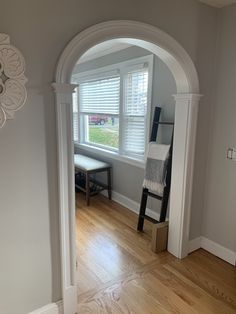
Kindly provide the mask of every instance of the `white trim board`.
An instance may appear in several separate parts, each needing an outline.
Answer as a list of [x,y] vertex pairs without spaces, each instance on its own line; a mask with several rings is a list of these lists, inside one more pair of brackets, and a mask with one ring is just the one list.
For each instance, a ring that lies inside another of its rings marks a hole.
[[63,314],[63,306],[62,301],[60,301],[56,303],[47,304],[49,305],[43,306],[43,307],[29,313],[30,314]]
[[190,253],[198,249],[202,248],[216,256],[235,266],[236,266],[236,252],[233,251],[227,248],[226,248],[219,244],[214,242],[211,240],[205,237],[199,237],[189,241],[189,253]]
[[189,253],[191,253],[201,248],[201,237],[197,237],[199,238],[196,238],[192,240],[189,241]]
[[190,219],[194,161],[195,142],[197,125],[198,107],[200,99],[198,75],[194,64],[190,57],[180,44],[166,33],[156,27],[136,21],[114,20],[94,25],[83,31],[71,40],[62,53],[56,68],[55,81],[52,85],[55,92],[57,128],[58,191],[58,198],[60,221],[60,236],[62,287],[63,306],[65,314],[75,314],[77,307],[76,284],[76,258],[75,232],[74,175],[73,157],[74,153],[72,130],[72,93],[77,85],[71,84],[71,75],[75,64],[86,50],[102,42],[112,39],[119,38],[126,43],[139,46],[158,56],[169,68],[176,82],[177,92],[175,96],[175,134],[173,146],[172,183],[170,198],[169,232],[168,241],[168,251],[176,257],[183,258],[188,254],[189,231]]
[[56,303],[58,307],[58,314],[64,314],[63,307],[63,301],[61,301],[63,300],[59,301]]
[[[139,213],[140,203],[137,202],[115,191],[112,191],[112,200],[116,202],[130,210],[138,215]],[[156,212],[151,209],[147,208],[146,210],[146,214],[152,218],[158,220],[160,219],[160,214]],[[107,197],[107,191],[102,191],[101,194]],[[141,198],[141,195],[140,196]]]

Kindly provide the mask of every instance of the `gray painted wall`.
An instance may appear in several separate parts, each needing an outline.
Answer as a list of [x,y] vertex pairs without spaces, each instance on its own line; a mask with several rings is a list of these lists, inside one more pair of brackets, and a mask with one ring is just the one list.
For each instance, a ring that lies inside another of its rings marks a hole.
[[[123,162],[119,161],[87,151],[79,147],[75,147],[75,152],[80,153],[111,163],[113,170],[113,190],[139,203],[141,198],[142,184],[144,176],[144,170],[137,167],[128,165]],[[162,107],[162,119],[168,121],[174,121],[175,102],[173,96],[176,92],[176,86],[175,81],[169,69],[158,57],[154,57],[153,70],[152,95],[152,104],[150,126],[152,123],[154,110],[156,105]],[[92,70],[117,63],[140,57],[150,55],[150,52],[142,48],[135,46],[101,57],[94,60],[79,64],[74,68],[74,73],[81,73],[87,71]],[[164,143],[170,143],[172,128],[170,127],[160,127],[158,134],[158,141]],[[160,202],[157,200],[149,198],[148,201],[148,207],[156,212],[160,212]],[[105,175],[97,175],[101,180],[105,180]],[[128,172],[130,176],[126,176]],[[151,125],[150,127],[150,133],[151,131]]]
[[236,78],[236,42],[235,38],[236,20],[236,4],[222,10],[219,15],[220,31],[219,35],[217,65],[218,63],[216,99],[211,132],[211,138],[209,150],[207,185],[207,194],[203,217],[202,234],[215,242],[236,252],[236,195],[235,191],[236,183],[236,163],[226,159],[227,148],[232,147],[236,148],[236,125],[235,121],[236,115],[236,90],[235,86]]
[[57,61],[66,44],[79,32],[96,23],[114,19],[138,20],[158,27],[173,37],[186,49],[196,66],[200,79],[201,91],[204,95],[200,107],[194,181],[193,212],[191,227],[191,237],[200,236],[201,228],[200,223],[204,197],[206,164],[206,152],[208,145],[209,120],[213,103],[212,96],[212,86],[213,76],[217,19],[217,10],[206,6],[194,0],[122,0],[118,1],[104,0],[53,0],[49,1],[9,0],[3,3],[0,12],[0,31],[10,34],[12,43],[20,49],[26,59],[29,97],[24,108],[16,114],[15,120],[8,122],[0,132],[1,153],[0,158],[0,240],[1,255],[0,264],[0,313],[9,314],[25,314],[44,305],[61,298],[60,285],[60,275],[57,191],[55,116],[54,96],[50,85],[53,80]]

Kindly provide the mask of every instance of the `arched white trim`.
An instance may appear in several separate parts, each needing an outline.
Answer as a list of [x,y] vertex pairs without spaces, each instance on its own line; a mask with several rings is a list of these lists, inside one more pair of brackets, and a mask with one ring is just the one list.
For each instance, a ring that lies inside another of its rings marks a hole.
[[120,20],[122,21],[109,21],[95,25],[81,32],[67,45],[60,58],[57,66],[54,87],[56,95],[58,143],[59,198],[60,210],[60,219],[62,281],[64,309],[64,314],[74,314],[76,310],[75,256],[75,247],[74,232],[75,216],[73,182],[73,153],[72,130],[72,93],[75,86],[71,82],[72,71],[77,61],[88,49],[104,41],[119,38],[128,43],[140,46],[156,54],[168,66],[174,77],[177,88],[175,114],[175,131],[173,151],[172,180],[170,203],[168,251],[180,258],[185,257],[188,253],[189,220],[191,203],[193,172],[195,142],[198,106],[200,98],[198,76],[194,64],[187,53],[172,37],[155,27],[140,22]]
[[131,44],[137,44],[136,38],[139,40],[139,46],[151,51],[162,59],[168,66],[176,80],[178,93],[190,93],[199,94],[199,87],[198,76],[194,65],[191,59],[187,53],[177,41],[167,34],[156,27],[143,23],[135,21],[117,20],[97,24],[79,33],[66,47],[59,60],[56,71],[56,82],[65,83],[70,83],[71,78],[71,74],[75,65],[79,58],[81,56],[91,47],[107,40],[118,38],[125,38]]

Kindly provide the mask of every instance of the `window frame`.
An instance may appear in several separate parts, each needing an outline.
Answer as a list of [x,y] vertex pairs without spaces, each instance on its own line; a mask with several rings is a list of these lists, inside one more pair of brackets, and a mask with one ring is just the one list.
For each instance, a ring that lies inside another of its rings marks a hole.
[[[112,115],[119,117],[119,145],[118,149],[108,148],[100,144],[88,142],[85,141],[85,137],[86,128],[84,119],[81,118],[82,115],[86,116],[86,113],[81,114],[79,101],[77,105],[78,111],[78,120],[79,124],[77,137],[78,141],[74,141],[75,146],[91,152],[95,152],[100,155],[131,164],[139,167],[144,168],[145,156],[150,134],[150,125],[153,81],[153,71],[154,57],[152,54],[146,56],[140,57],[117,63],[99,68],[78,73],[73,73],[72,77],[73,83],[78,84],[90,80],[106,78],[106,77],[120,75],[120,92],[119,115]],[[144,122],[145,124],[145,143],[143,159],[137,154],[123,154],[122,149],[122,125],[124,125],[123,121],[124,95],[125,74],[127,74],[128,70],[140,67],[142,64],[147,65],[148,71],[148,79],[147,102],[147,110]],[[77,94],[77,99],[79,100],[79,86],[76,90]],[[81,139],[84,139],[82,142]]]

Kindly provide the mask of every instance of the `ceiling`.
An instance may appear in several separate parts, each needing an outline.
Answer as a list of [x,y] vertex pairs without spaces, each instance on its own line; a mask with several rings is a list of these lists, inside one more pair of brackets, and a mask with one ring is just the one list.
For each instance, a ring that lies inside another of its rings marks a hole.
[[200,1],[207,4],[218,8],[222,8],[223,7],[231,4],[236,3],[236,0],[198,0]]
[[131,45],[119,39],[115,39],[107,41],[106,41],[95,46],[91,48],[80,58],[78,63],[82,63],[101,57],[127,48],[131,46]]

